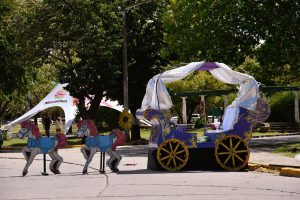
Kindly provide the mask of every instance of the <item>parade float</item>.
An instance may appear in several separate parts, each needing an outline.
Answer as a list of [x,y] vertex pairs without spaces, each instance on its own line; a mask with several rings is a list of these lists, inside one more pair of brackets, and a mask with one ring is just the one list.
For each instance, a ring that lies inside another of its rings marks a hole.
[[[266,120],[270,113],[270,109],[265,100],[259,98],[259,84],[252,76],[235,71],[223,63],[213,62],[194,62],[184,66],[167,71],[157,75],[150,79],[147,85],[146,92],[140,109],[136,112],[136,116],[140,119],[146,119],[151,121],[151,132],[149,141],[148,160],[147,168],[157,170],[162,169],[170,171],[205,169],[223,169],[232,171],[236,171],[246,169],[250,155],[249,142],[253,132],[258,125]],[[223,122],[217,130],[205,130],[204,135],[198,138],[196,133],[185,132],[182,128],[171,127],[170,118],[170,110],[173,106],[171,98],[166,88],[165,83],[170,83],[184,78],[190,74],[199,71],[209,71],[213,77],[222,82],[238,86],[238,93],[236,98],[226,109],[223,116]]]

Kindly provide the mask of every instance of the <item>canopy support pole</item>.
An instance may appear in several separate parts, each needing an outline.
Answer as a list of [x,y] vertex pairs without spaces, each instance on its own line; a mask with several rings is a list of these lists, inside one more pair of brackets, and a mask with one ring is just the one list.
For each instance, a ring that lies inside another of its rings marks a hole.
[[183,124],[187,124],[187,118],[186,103],[186,98],[188,97],[181,97],[182,99],[182,110]]

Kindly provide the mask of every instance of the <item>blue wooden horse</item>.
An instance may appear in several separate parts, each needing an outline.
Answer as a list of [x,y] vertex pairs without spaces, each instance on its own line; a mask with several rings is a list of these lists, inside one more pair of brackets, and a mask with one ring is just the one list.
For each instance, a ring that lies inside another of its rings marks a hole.
[[38,127],[31,121],[26,121],[21,123],[21,127],[22,129],[17,134],[19,138],[22,138],[26,136],[28,137],[27,146],[26,146],[22,148],[22,152],[27,162],[23,170],[22,176],[23,175],[24,176],[28,173],[28,169],[37,154],[49,154],[52,160],[49,167],[51,172],[55,174],[60,174],[59,168],[62,162],[63,162],[63,158],[57,154],[57,149],[62,147],[67,143],[67,139],[65,135],[61,133],[54,135],[56,136],[50,137],[41,137],[40,134]]
[[117,167],[122,157],[115,152],[117,146],[125,144],[125,136],[119,129],[115,129],[108,135],[98,135],[97,129],[94,123],[94,121],[90,120],[84,120],[78,123],[78,128],[77,137],[81,137],[85,136],[85,145],[80,149],[83,155],[86,160],[83,170],[83,174],[87,174],[87,170],[88,166],[92,160],[96,152],[101,152],[100,168],[100,172],[104,174],[104,169],[105,151],[111,156],[107,163],[110,169],[115,172],[119,171]]

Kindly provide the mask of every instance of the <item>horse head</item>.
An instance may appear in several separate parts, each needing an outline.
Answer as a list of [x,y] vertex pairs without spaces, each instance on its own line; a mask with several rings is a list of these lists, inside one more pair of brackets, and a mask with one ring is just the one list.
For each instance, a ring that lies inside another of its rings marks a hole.
[[76,134],[77,137],[83,137],[85,135],[89,135],[89,130],[87,126],[87,122],[86,121],[82,121],[77,124],[78,128],[78,130]]
[[36,126],[33,122],[28,120],[29,121],[25,121],[21,123],[21,129],[17,134],[18,137],[21,138],[25,137],[26,136],[31,137],[35,137],[37,140],[40,136],[40,133],[38,127],[36,127]]
[[93,120],[84,120],[80,122],[76,125],[78,125],[78,129],[77,134],[76,132],[77,137],[89,136],[91,135],[92,136],[96,136],[98,132],[97,131],[96,125],[95,124]]

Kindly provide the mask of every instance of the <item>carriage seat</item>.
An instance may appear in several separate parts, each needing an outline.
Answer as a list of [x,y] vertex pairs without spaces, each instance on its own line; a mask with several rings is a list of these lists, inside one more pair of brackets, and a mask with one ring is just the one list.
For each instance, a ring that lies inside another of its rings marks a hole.
[[210,141],[215,141],[215,139],[219,137],[221,135],[227,131],[231,129],[233,129],[234,126],[237,121],[239,112],[239,108],[237,107],[227,107],[225,111],[224,117],[223,118],[223,122],[221,126],[220,125],[220,129],[216,130],[208,130],[203,134],[208,137]]

